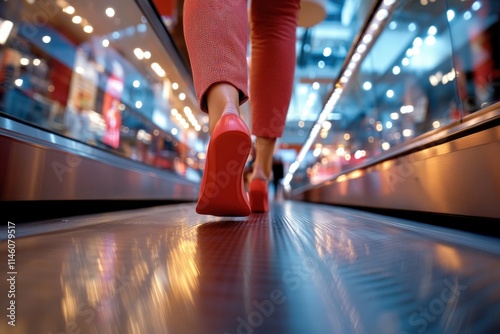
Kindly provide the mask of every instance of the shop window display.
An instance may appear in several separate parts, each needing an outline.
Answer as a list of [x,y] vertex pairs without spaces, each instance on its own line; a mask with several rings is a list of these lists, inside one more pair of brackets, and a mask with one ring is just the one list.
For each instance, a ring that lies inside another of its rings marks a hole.
[[197,112],[195,99],[188,76],[180,70],[173,59],[175,50],[166,50],[137,6],[134,2],[90,2],[55,0],[33,1],[1,1],[0,7],[0,112],[4,116],[120,155],[135,160],[184,175],[190,170],[196,180],[201,173],[198,156],[208,136],[203,130],[204,120],[201,114]]

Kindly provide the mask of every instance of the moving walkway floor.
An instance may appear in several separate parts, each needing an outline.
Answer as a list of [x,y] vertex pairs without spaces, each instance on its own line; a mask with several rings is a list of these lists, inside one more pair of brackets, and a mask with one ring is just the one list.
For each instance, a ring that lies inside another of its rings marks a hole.
[[[7,268],[7,255],[2,255],[3,269],[1,308],[4,312],[0,333],[118,333],[301,333],[500,333],[500,243],[498,239],[345,208],[291,201],[272,203],[270,212],[242,218],[226,218],[197,215],[191,203],[19,224],[15,228],[15,263],[11,270]],[[6,254],[8,229],[5,225],[0,235],[2,254]],[[15,327],[8,324],[12,312],[6,309],[15,301]],[[7,292],[13,288],[16,294],[7,298]]]

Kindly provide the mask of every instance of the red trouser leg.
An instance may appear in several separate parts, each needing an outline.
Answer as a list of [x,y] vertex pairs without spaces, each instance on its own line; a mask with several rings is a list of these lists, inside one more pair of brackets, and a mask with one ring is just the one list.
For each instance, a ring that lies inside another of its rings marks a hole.
[[240,103],[244,103],[248,98],[248,69],[246,56],[249,36],[247,0],[186,0],[184,6],[184,33],[193,73],[195,90],[202,110],[207,112],[206,93],[213,84],[220,82],[230,83],[240,91]]
[[[282,135],[292,92],[295,63],[295,50],[297,19],[301,0],[251,0],[251,22],[252,56],[250,82],[251,87],[252,133],[258,136],[276,138]],[[202,110],[207,111],[205,95],[210,86],[218,82],[228,82],[240,91],[240,104],[248,100],[248,73],[246,57],[248,38],[247,0],[186,0],[184,7],[184,32],[193,72],[196,93]]]
[[250,105],[252,112],[252,124],[251,128],[252,134],[260,137],[277,138],[282,135],[289,106],[292,92],[296,62],[296,33],[298,13],[300,8],[300,0],[287,0],[283,1],[273,0],[251,0],[251,54],[250,77]]

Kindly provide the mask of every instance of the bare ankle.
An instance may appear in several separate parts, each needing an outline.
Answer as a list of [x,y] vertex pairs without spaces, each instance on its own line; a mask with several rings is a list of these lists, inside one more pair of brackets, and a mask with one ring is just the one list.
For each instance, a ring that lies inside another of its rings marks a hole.
[[270,172],[266,173],[263,169],[259,168],[254,168],[254,170],[252,174],[252,179],[259,179],[270,180],[271,178]]

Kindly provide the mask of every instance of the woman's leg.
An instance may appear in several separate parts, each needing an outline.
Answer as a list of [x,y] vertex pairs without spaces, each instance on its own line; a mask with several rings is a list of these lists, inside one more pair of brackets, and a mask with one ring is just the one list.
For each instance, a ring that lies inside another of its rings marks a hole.
[[252,113],[252,121],[251,130],[256,137],[256,157],[253,177],[257,178],[270,179],[272,160],[276,139],[282,136],[287,113],[291,99],[296,61],[296,33],[298,13],[300,8],[300,0],[275,1],[263,0],[251,0],[251,53],[252,57],[250,68],[250,101]]
[[248,26],[247,0],[233,0],[229,1],[213,0],[186,0],[184,6],[184,33],[192,70],[195,89],[202,110],[209,113],[211,131],[225,108],[224,101],[238,109],[240,105],[248,99],[248,73],[246,57],[249,31]]
[[210,132],[211,136],[207,152],[207,156],[196,209],[197,213],[221,216],[248,216],[251,211],[243,182],[243,172],[251,147],[250,131],[239,116],[239,106],[248,99],[247,93],[248,73],[246,55],[248,39],[248,17],[246,0],[187,0],[184,7],[184,27],[186,42],[192,68],[195,88],[200,104],[200,108],[209,113]]

